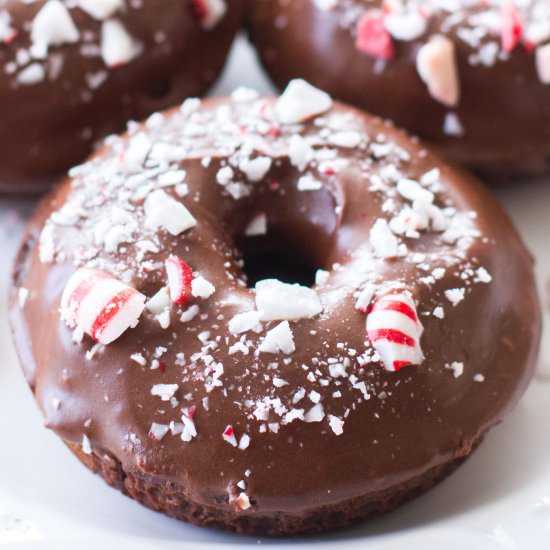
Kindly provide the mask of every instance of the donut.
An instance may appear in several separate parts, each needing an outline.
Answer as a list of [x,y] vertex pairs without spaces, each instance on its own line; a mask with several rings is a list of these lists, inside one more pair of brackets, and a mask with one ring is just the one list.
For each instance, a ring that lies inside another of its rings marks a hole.
[[292,535],[338,528],[386,512],[433,487],[468,457],[484,436],[515,405],[531,377],[539,343],[541,319],[530,256],[504,212],[478,181],[450,166],[386,122],[334,101],[331,96],[302,80],[294,80],[279,98],[265,98],[243,87],[227,98],[192,99],[110,139],[85,163],[77,168],[42,202],[31,221],[15,264],[10,305],[11,324],[22,367],[46,422],[83,463],[115,487],[150,508],[199,525],[265,535]]
[[69,168],[84,161],[99,138],[124,129],[128,119],[140,120],[157,111],[181,102],[184,98],[203,94],[219,75],[234,36],[242,21],[242,0],[232,0],[230,9],[225,0],[139,0],[39,0],[28,2],[0,0],[0,62],[4,75],[0,83],[0,118],[3,130],[0,136],[0,193],[23,194],[39,193],[64,176]]
[[250,3],[249,24],[251,38],[267,71],[276,85],[283,88],[290,78],[302,77],[342,100],[395,122],[434,146],[451,160],[475,171],[491,182],[548,174],[550,166],[550,87],[550,6],[545,0],[304,0],[257,0]]

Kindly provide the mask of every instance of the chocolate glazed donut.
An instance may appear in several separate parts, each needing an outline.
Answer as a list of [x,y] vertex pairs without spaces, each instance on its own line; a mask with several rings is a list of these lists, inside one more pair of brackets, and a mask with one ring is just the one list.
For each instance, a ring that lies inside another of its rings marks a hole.
[[[545,0],[531,0],[527,2],[470,2],[459,0],[451,11],[445,11],[443,2],[436,0],[292,0],[253,0],[249,5],[250,36],[267,71],[278,87],[284,87],[290,78],[302,77],[330,92],[337,98],[394,121],[437,147],[451,159],[487,176],[493,181],[518,176],[548,174],[550,164],[550,8]],[[457,81],[442,84],[457,87],[457,91],[443,98],[431,93],[430,84],[437,86],[438,71]],[[432,74],[418,67],[420,50],[431,42],[422,62],[426,65],[433,61]]]
[[87,466],[145,506],[197,524],[268,536],[331,530],[385,512],[429,489],[468,457],[486,433],[516,404],[532,375],[540,334],[540,313],[533,279],[532,260],[505,214],[482,185],[446,164],[388,124],[338,103],[303,81],[295,81],[278,100],[260,98],[251,90],[239,89],[229,99],[187,100],[180,109],[157,115],[109,142],[44,200],[32,220],[15,265],[9,313],[21,364],[46,422]]
[[205,92],[219,75],[231,43],[242,21],[242,0],[173,0],[145,0],[136,3],[123,0],[39,0],[29,3],[12,0],[0,0],[0,62],[4,72],[0,85],[0,191],[7,193],[25,194],[45,191],[49,184],[63,176],[69,168],[85,159],[98,139],[123,129],[128,120],[144,118],[149,114]]

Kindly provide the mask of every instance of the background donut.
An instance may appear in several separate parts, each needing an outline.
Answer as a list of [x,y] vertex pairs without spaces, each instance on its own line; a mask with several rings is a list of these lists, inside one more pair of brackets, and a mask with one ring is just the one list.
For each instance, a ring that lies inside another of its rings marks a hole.
[[[540,333],[540,313],[533,279],[532,260],[505,214],[487,191],[472,178],[450,167],[388,124],[333,101],[328,95],[298,80],[275,102],[242,88],[227,99],[188,100],[180,109],[152,116],[142,125],[132,125],[128,134],[112,139],[43,201],[31,222],[15,266],[9,314],[21,363],[46,422],[90,468],[141,503],[183,520],[242,532],[278,535],[314,532],[341,527],[386,511],[429,489],[468,457],[490,427],[499,422],[517,401],[532,376]],[[255,279],[268,276],[303,283],[298,288],[273,281],[255,284]]]
[[97,140],[111,133],[121,131],[128,120],[140,120],[152,112],[181,102],[184,98],[203,94],[219,75],[234,36],[241,24],[242,2],[237,0],[144,0],[137,2],[126,0],[39,0],[32,2],[1,0],[0,5],[0,65],[3,71],[0,88],[0,192],[23,194],[41,191],[88,155]]
[[[548,173],[550,164],[550,5],[545,0],[511,1],[491,0],[482,2],[426,0],[256,0],[249,3],[249,21],[250,35],[264,66],[277,86],[284,87],[290,78],[303,77],[342,100],[392,120],[441,149],[449,158],[495,179]],[[447,82],[438,82],[438,74],[447,73]],[[431,71],[425,68],[431,63],[440,64]],[[436,90],[439,85],[448,89],[442,94]],[[445,41],[432,41],[439,34]]]

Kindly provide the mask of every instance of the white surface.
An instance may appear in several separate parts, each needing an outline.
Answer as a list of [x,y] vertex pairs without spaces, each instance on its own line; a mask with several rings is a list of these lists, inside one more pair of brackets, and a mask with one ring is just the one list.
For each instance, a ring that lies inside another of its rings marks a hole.
[[[0,545],[17,549],[68,549],[167,550],[175,548],[215,550],[261,544],[275,548],[359,548],[367,550],[390,550],[406,548],[410,550],[511,549],[548,550],[550,546],[550,444],[546,429],[550,416],[550,341],[548,312],[541,367],[546,367],[534,382],[517,409],[502,426],[496,428],[470,460],[444,483],[424,496],[388,516],[358,528],[319,538],[279,541],[234,536],[188,526],[149,511],[111,489],[81,466],[53,434],[41,427],[42,422],[17,364],[6,319],[6,296],[9,268],[24,222],[33,204],[5,200],[0,202],[0,346],[2,361],[0,365]],[[498,193],[519,226],[538,263],[538,277],[547,313],[549,306],[550,254],[548,250],[550,233],[550,185],[549,181],[503,189]],[[227,71],[215,92],[226,93],[241,84],[253,85],[265,93],[270,85],[261,76],[249,51],[241,42],[237,47]]]

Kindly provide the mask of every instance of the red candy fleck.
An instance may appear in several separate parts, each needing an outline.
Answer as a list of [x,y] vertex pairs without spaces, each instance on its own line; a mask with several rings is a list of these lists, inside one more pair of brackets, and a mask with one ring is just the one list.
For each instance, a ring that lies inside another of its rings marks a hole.
[[391,37],[384,25],[383,15],[378,12],[366,12],[359,20],[357,26],[357,32],[356,47],[359,51],[375,58],[387,60],[392,58],[394,54],[394,45]]
[[524,28],[523,22],[519,12],[513,3],[508,3],[503,5],[501,11],[502,24],[501,35],[501,41],[503,50],[508,53],[512,52],[521,41],[523,36]]
[[208,9],[206,3],[202,0],[192,0],[192,9],[195,15],[199,21],[205,21],[208,15]]
[[184,305],[191,295],[191,285],[193,278],[193,272],[190,266],[183,260],[171,254],[165,262],[165,267],[167,275],[171,301],[179,305]]
[[94,340],[98,341],[102,333],[113,319],[126,304],[134,295],[137,292],[131,288],[123,290],[113,297],[111,301],[99,312],[92,326],[90,335]]
[[407,361],[394,361],[394,368],[396,372],[397,372],[403,368],[410,366],[412,366],[412,363]]
[[415,347],[415,340],[411,337],[403,332],[399,330],[393,329],[381,329],[373,330],[368,332],[368,337],[372,343],[376,343],[379,340],[385,340],[389,342],[410,347]]
[[231,437],[234,436],[234,430],[232,426],[230,425],[228,425],[225,430],[224,429],[223,435],[227,437]]

